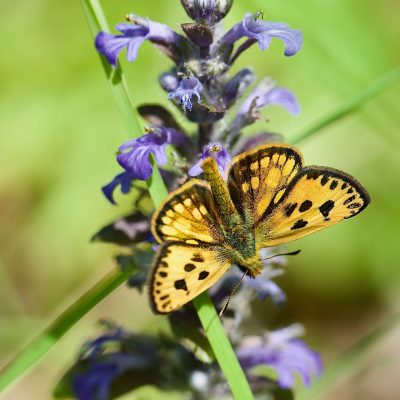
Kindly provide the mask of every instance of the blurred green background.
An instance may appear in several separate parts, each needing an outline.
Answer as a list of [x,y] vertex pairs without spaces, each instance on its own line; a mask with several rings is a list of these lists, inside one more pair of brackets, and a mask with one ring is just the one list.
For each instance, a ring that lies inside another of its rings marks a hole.
[[[118,196],[119,207],[110,206],[99,189],[119,171],[114,155],[117,148],[128,137],[103,72],[79,1],[61,2],[42,0],[17,4],[3,0],[0,30],[2,37],[0,73],[1,96],[0,101],[0,294],[0,356],[4,364],[55,316],[114,266],[112,258],[119,250],[113,246],[89,243],[90,236],[99,228],[128,210],[129,197]],[[355,114],[331,126],[299,145],[307,163],[336,167],[354,175],[369,189],[372,205],[358,217],[295,243],[290,248],[300,248],[304,251],[290,262],[287,274],[276,282],[286,289],[289,300],[285,308],[277,310],[267,302],[256,305],[258,320],[247,327],[251,333],[297,321],[306,325],[308,342],[322,353],[326,366],[334,361],[338,355],[379,323],[398,311],[400,282],[399,249],[400,85],[397,84]],[[235,70],[251,64],[260,78],[269,75],[296,93],[302,108],[300,117],[292,117],[276,106],[264,111],[270,122],[261,122],[253,129],[279,132],[289,137],[361,91],[371,82],[400,63],[400,6],[398,0],[300,0],[236,1],[224,24],[227,28],[241,19],[246,11],[265,10],[267,20],[287,22],[304,33],[304,47],[296,57],[284,58],[281,42],[274,40],[268,52],[260,52],[255,45],[236,63]],[[4,399],[50,399],[52,387],[73,359],[81,343],[98,332],[95,323],[100,317],[108,317],[132,329],[156,331],[165,326],[164,318],[152,316],[145,297],[121,287],[79,322],[43,360],[4,395]],[[395,400],[400,392],[400,381],[396,378],[400,365],[399,330],[388,334],[356,374],[350,374],[323,398]],[[135,104],[159,101],[180,117],[157,84],[157,75],[171,66],[170,62],[147,42],[140,48],[138,61],[132,64],[123,63]],[[166,23],[178,30],[181,22],[189,22],[178,1],[109,0],[102,3],[112,25],[122,21],[126,13],[133,12]]]

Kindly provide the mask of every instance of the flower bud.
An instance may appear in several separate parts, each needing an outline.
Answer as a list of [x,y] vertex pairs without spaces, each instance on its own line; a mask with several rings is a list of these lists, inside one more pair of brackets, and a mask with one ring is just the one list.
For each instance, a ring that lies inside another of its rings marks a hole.
[[179,85],[179,80],[176,75],[176,73],[169,72],[165,72],[167,73],[163,73],[159,78],[159,81],[161,86],[165,91],[170,92],[176,90]]
[[232,6],[233,0],[180,0],[188,16],[197,22],[203,24],[212,25],[219,21],[226,16]]

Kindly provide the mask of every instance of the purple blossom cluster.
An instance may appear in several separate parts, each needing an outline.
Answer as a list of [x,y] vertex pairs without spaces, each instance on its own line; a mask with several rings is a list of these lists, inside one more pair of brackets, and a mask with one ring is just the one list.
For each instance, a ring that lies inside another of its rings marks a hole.
[[[129,13],[126,22],[117,25],[118,35],[100,31],[95,40],[95,46],[111,65],[117,67],[121,53],[125,52],[127,61],[137,60],[141,45],[147,41],[153,44],[172,60],[171,70],[160,73],[159,82],[175,109],[198,127],[195,132],[187,132],[166,108],[155,103],[138,106],[138,112],[149,124],[142,135],[123,143],[118,149],[116,160],[123,170],[109,183],[102,188],[104,195],[113,204],[117,204],[114,197],[117,187],[124,194],[132,193],[134,209],[132,213],[102,228],[92,239],[128,247],[132,254],[117,256],[116,261],[123,270],[131,264],[137,266],[127,284],[141,291],[147,282],[154,248],[154,239],[150,234],[149,193],[141,182],[151,178],[154,163],[158,165],[165,183],[170,191],[189,179],[202,174],[201,161],[208,157],[215,157],[221,175],[225,176],[233,156],[265,143],[282,141],[280,135],[266,131],[259,132],[249,137],[243,134],[246,128],[260,119],[261,109],[270,105],[278,105],[294,115],[299,114],[299,106],[293,92],[279,86],[269,77],[263,79],[250,90],[256,79],[254,72],[246,67],[230,77],[230,69],[241,55],[256,42],[261,51],[267,50],[272,40],[281,40],[285,57],[294,56],[302,47],[302,33],[284,23],[266,21],[262,11],[245,14],[242,20],[223,32],[220,22],[230,10],[234,0],[180,0],[191,22],[183,23],[179,34],[166,25]],[[145,385],[154,385],[164,390],[183,390],[196,400],[229,397],[229,392],[217,365],[203,360],[207,351],[204,334],[193,308],[188,305],[168,315],[176,339],[128,333],[116,326],[108,324],[106,333],[84,345],[77,361],[63,379],[71,389],[71,393],[80,400],[105,400]],[[281,305],[286,301],[286,295],[273,280],[283,274],[287,258],[275,248],[262,249],[263,271],[256,280],[242,275],[235,266],[208,291],[219,310],[228,307],[223,319],[240,363],[246,374],[253,391],[263,398],[274,388],[288,390],[294,386],[296,374],[308,386],[312,377],[322,374],[321,358],[298,338],[303,333],[301,326],[296,324],[285,328],[269,331],[257,336],[244,336],[241,326],[251,313],[250,301],[271,299],[274,304]],[[273,377],[258,370],[258,366],[267,366],[276,372]],[[202,362],[197,354],[189,349],[201,349],[203,353]]]
[[[185,398],[193,400],[205,400],[221,398],[229,398],[229,392],[216,365],[205,360],[200,361],[189,349],[178,342],[164,336],[154,336],[127,332],[114,324],[107,322],[105,332],[98,337],[84,344],[74,365],[61,380],[59,386],[69,385],[78,400],[107,400],[125,392],[133,390],[145,385],[154,385],[166,392],[179,389],[187,394]],[[309,349],[305,343],[297,338],[304,331],[301,325],[295,324],[285,328],[267,332],[259,336],[243,336],[234,349],[241,365],[251,384],[255,394],[261,395],[265,394],[264,388],[273,382],[270,377],[256,371],[256,367],[265,366],[272,368],[276,372],[278,385],[284,390],[293,387],[297,375],[308,387],[311,383],[311,377],[322,373],[322,364],[320,356],[315,352]]]
[[[114,192],[118,186],[123,194],[127,194],[136,180],[147,180],[151,176],[152,168],[148,156],[152,154],[157,165],[164,167],[167,162],[165,150],[167,144],[175,146],[186,162],[180,164],[180,175],[197,176],[200,172],[198,166],[198,153],[201,159],[208,156],[210,147],[217,143],[222,151],[213,153],[222,172],[222,166],[226,164],[230,154],[242,152],[246,144],[237,145],[245,128],[260,119],[260,110],[269,105],[279,105],[294,115],[300,113],[296,98],[289,90],[279,86],[270,78],[263,79],[246,97],[245,92],[255,79],[255,73],[246,67],[230,78],[229,73],[237,58],[256,42],[261,50],[267,50],[272,40],[277,39],[283,42],[285,56],[294,56],[302,47],[302,35],[300,31],[290,28],[287,24],[264,21],[262,12],[247,13],[242,20],[223,33],[218,23],[229,11],[234,1],[204,0],[182,0],[183,7],[193,22],[181,24],[181,33],[176,32],[166,25],[132,14],[126,15],[127,22],[116,25],[119,34],[100,32],[94,42],[99,53],[104,55],[110,64],[117,67],[119,55],[125,51],[127,60],[131,62],[137,59],[140,46],[147,41],[154,44],[174,62],[172,68],[160,75],[159,81],[168,98],[183,114],[187,119],[198,124],[198,132],[186,132],[178,125],[169,111],[159,105],[142,115],[150,124],[150,132],[121,145],[117,159],[124,171],[103,187],[104,195],[115,205]],[[237,113],[232,120],[229,110],[240,101]],[[260,132],[258,144],[266,143],[265,134]],[[174,180],[168,180],[173,187]]]

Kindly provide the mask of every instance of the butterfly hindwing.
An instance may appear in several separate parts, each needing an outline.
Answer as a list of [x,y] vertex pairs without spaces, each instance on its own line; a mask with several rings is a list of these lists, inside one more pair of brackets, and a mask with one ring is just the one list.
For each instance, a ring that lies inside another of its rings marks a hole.
[[230,268],[231,263],[219,255],[218,247],[214,246],[190,245],[178,242],[166,242],[160,248],[155,257],[155,263],[150,284],[150,297],[152,308],[155,313],[168,313],[179,308],[207,289],[223,276],[222,275]]
[[334,224],[342,220],[355,216],[368,205],[370,200],[367,192],[359,182],[349,175],[343,172],[332,168],[314,166],[310,166],[302,169],[292,181],[276,206],[259,224],[256,230],[263,246],[274,246],[294,240]]
[[302,166],[303,162],[301,154],[294,147],[279,144],[263,146],[235,157],[228,174],[228,187],[232,200],[243,217],[248,218],[250,217],[253,223],[257,223],[271,207],[283,194],[286,188],[298,173]]
[[162,243],[165,241],[179,241],[194,245],[201,243],[217,244],[222,242],[224,238],[221,233],[216,222],[219,217],[216,210],[212,194],[207,184],[197,180],[192,180],[185,184],[179,189],[170,194],[154,214],[152,220],[152,232],[158,242]]

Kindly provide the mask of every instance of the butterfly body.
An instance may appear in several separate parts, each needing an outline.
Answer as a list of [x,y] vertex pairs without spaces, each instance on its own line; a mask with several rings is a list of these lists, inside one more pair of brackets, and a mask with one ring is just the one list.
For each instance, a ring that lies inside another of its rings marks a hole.
[[296,149],[290,146],[280,144],[262,146],[235,157],[226,177],[222,177],[213,158],[205,159],[202,165],[205,181],[193,179],[169,195],[152,217],[152,233],[161,246],[156,255],[150,285],[150,297],[153,310],[157,313],[167,313],[177,309],[211,286],[234,264],[254,278],[262,271],[260,249],[289,242],[356,215],[369,204],[368,192],[350,175],[331,168],[314,166],[304,167],[302,157]]
[[216,211],[221,217],[223,222],[221,226],[225,240],[223,245],[225,257],[231,260],[232,264],[236,264],[242,269],[248,270],[251,277],[254,277],[261,272],[262,261],[259,255],[259,249],[257,249],[256,240],[252,230],[253,222],[249,219],[244,219],[237,210],[231,198],[226,184],[218,169],[216,162],[213,158],[208,158],[203,162],[202,167],[206,181],[209,183],[215,202]]

